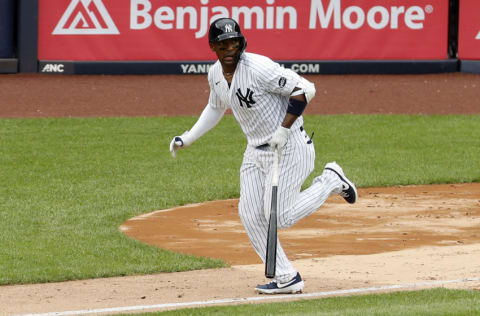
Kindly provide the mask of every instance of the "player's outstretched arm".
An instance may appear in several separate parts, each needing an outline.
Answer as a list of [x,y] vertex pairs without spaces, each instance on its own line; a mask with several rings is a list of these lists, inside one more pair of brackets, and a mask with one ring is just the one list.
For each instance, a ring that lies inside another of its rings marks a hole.
[[194,126],[190,130],[185,132],[180,136],[175,136],[170,143],[170,151],[171,154],[175,159],[177,150],[187,147],[194,143],[195,141],[212,128],[219,122],[225,113],[225,109],[221,109],[213,108],[208,103],[197,121]]

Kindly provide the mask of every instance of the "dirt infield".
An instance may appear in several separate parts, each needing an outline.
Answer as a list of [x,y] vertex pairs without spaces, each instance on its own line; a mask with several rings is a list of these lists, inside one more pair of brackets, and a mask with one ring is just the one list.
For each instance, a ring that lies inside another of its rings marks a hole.
[[[335,197],[330,198],[322,209],[290,229],[280,232],[280,237],[287,252],[306,281],[305,292],[310,293],[400,284],[480,278],[480,184],[443,185],[360,189],[360,201],[352,206]],[[237,200],[228,200],[195,205],[146,214],[128,221],[118,228],[133,238],[176,251],[221,258],[231,264],[232,268],[222,269],[32,285],[0,286],[0,314],[42,313],[172,303],[169,308],[175,308],[186,302],[254,297],[253,286],[264,281],[263,266],[251,248],[236,213]],[[208,96],[208,87],[205,76],[73,76],[16,74],[0,76],[0,117],[56,117],[200,115]],[[317,85],[317,95],[305,114],[378,113],[438,114],[480,114],[480,75],[453,73],[455,74],[382,76],[376,75],[322,76],[307,76]],[[480,281],[454,283],[450,286],[480,289]]]
[[[130,116],[150,116],[199,115],[207,102],[209,90],[206,76],[199,75],[129,76],[79,76],[24,74],[0,75],[0,89],[2,93],[0,111],[0,117],[49,117]],[[305,114],[318,114],[365,113],[446,114],[450,113],[465,114],[480,113],[479,93],[480,89],[480,75],[472,74],[449,73],[437,75],[342,75],[305,76],[316,84],[317,94],[307,108]]]
[[[327,202],[319,211],[304,219],[291,228],[279,232],[282,243],[291,259],[319,258],[340,255],[364,255],[396,251],[427,246],[443,246],[480,243],[480,183],[469,184],[418,186],[409,186],[359,189],[360,200],[354,205],[349,205],[340,197],[330,197]],[[223,259],[232,265],[256,264],[261,262],[251,246],[238,216],[238,200],[228,200],[203,203],[149,213],[130,219],[121,226],[121,230],[131,237],[153,245],[179,252]]]

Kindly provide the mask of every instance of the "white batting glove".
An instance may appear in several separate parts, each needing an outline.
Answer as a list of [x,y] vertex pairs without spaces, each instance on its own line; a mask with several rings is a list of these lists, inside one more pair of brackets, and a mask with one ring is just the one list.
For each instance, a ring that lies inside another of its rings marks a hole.
[[173,158],[175,158],[177,150],[187,147],[189,144],[185,141],[185,137],[187,133],[188,132],[184,132],[181,136],[175,136],[172,140],[170,144],[170,152]]
[[285,145],[286,145],[290,131],[290,129],[280,126],[273,135],[271,140],[268,143],[272,149],[276,149],[280,152]]

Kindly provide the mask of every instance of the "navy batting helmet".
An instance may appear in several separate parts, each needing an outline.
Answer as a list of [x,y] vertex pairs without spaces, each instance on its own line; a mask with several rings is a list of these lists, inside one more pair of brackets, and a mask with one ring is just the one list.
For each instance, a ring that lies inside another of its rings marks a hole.
[[214,43],[233,38],[240,38],[242,43],[242,47],[241,51],[243,52],[246,47],[246,40],[241,32],[240,26],[235,20],[228,18],[219,18],[211,23],[209,30],[209,42]]

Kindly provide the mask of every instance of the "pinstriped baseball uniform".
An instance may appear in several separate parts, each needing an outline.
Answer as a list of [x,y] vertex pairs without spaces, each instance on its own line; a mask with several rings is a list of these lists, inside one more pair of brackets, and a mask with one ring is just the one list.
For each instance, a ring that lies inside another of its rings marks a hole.
[[[245,134],[248,143],[240,170],[240,193],[239,214],[254,249],[265,263],[265,258],[271,197],[271,188],[273,153],[268,146],[265,146],[284,119],[290,95],[300,79],[297,74],[282,67],[265,56],[244,52],[239,60],[230,87],[224,77],[219,60],[209,70],[208,78],[210,89],[209,106],[222,109],[230,108]],[[315,153],[313,144],[303,127],[303,117],[299,116],[291,127],[287,145],[283,148],[279,161],[278,210],[278,228],[289,227],[318,209],[332,192],[340,193],[342,185],[339,179],[332,171],[325,170],[321,176],[317,177],[309,188],[300,193],[301,185],[314,169]],[[277,255],[276,280],[282,282],[288,281],[297,274],[278,241]]]

